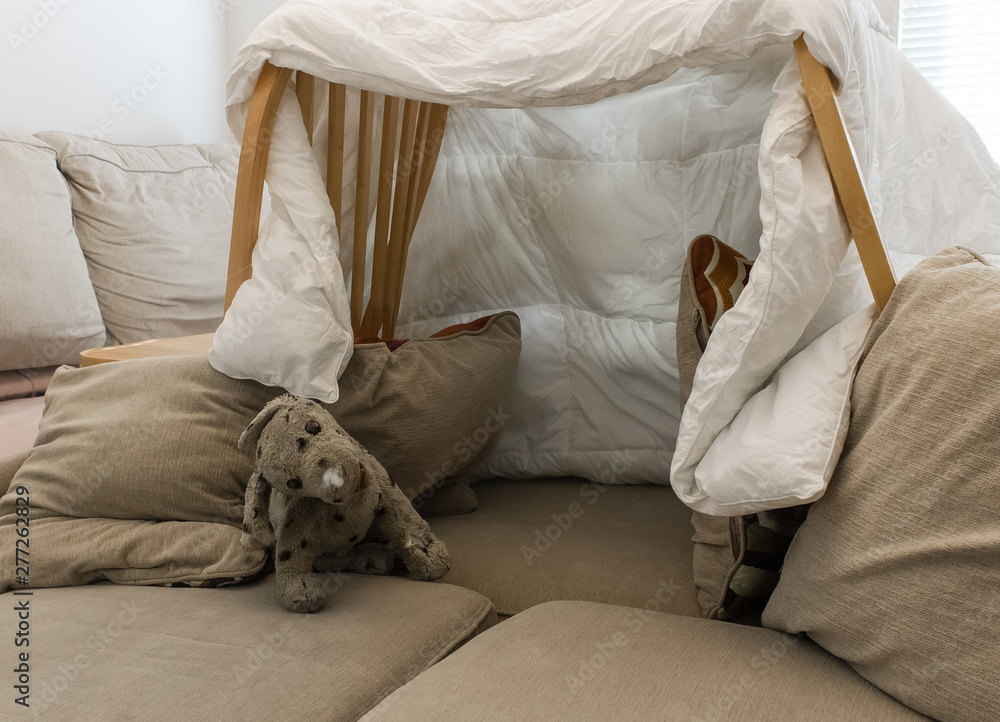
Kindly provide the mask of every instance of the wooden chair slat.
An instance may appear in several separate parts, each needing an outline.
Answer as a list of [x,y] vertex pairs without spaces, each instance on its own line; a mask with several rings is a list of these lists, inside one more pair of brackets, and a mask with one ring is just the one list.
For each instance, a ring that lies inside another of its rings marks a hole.
[[410,242],[425,199],[428,191],[442,143],[448,107],[440,104],[421,103],[421,119],[418,125],[418,143],[415,147],[416,167],[411,177],[411,189],[402,242],[397,250],[397,264],[399,275],[392,299],[388,305],[389,313],[386,335],[392,337],[395,333],[401,299]]
[[344,150],[346,122],[346,86],[342,84],[329,83],[329,90],[327,172],[327,194],[336,217],[338,229],[342,235],[342,201]]
[[399,117],[399,99],[392,96],[386,96],[384,102],[378,186],[376,209],[376,224],[373,249],[372,280],[369,302],[362,321],[362,335],[376,337],[382,325],[384,287],[388,262],[388,242],[392,213],[392,198],[396,151],[397,130]]
[[410,188],[410,180],[413,171],[412,158],[416,134],[418,102],[407,98],[403,104],[403,114],[392,208],[392,217],[387,252],[387,264],[381,296],[381,332],[384,338],[391,338],[394,330],[387,327],[386,323],[391,315],[391,304],[401,276],[401,269],[398,265],[400,255],[398,250],[403,242],[405,226],[405,220]]
[[369,211],[369,193],[373,142],[374,92],[362,91],[360,97],[358,140],[358,152],[355,203],[351,299],[352,327],[356,334],[360,331],[363,313],[363,302]]

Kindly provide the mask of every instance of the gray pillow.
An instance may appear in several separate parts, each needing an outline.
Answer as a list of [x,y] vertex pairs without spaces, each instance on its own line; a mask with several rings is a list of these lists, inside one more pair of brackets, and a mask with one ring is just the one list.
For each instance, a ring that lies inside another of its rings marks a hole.
[[77,362],[79,351],[104,344],[105,333],[98,306],[73,224],[70,196],[64,180],[57,167],[55,150],[39,139],[0,130],[0,262],[3,266],[3,284],[0,293],[0,370],[41,367]]
[[903,278],[868,338],[852,394],[852,418],[844,451],[826,494],[813,505],[788,550],[780,580],[762,617],[765,626],[793,633],[804,632],[829,651],[849,662],[862,676],[916,710],[941,720],[994,720],[1000,707],[1000,541],[1000,398],[997,381],[1000,376],[1000,272],[970,250],[953,248],[926,260]]
[[119,145],[65,133],[47,132],[37,136],[57,149],[60,168],[70,184],[76,228],[111,343],[124,343],[213,332],[222,320],[239,149],[236,143],[201,145],[151,146]]

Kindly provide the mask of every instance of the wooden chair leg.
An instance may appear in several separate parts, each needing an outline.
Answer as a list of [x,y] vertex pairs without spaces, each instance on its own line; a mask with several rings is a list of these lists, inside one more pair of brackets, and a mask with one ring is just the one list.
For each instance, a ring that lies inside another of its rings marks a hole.
[[807,98],[816,123],[837,196],[845,213],[849,225],[878,310],[883,310],[895,287],[895,275],[880,235],[860,174],[856,155],[845,126],[831,72],[810,53],[803,38],[799,37],[795,42],[795,50]]
[[228,310],[238,289],[251,275],[252,254],[258,235],[265,177],[273,127],[279,103],[292,71],[286,68],[279,68],[269,63],[265,63],[251,98],[243,139],[238,171],[227,285],[224,308]]
[[315,80],[314,76],[299,71],[296,73],[295,86],[296,94],[305,127],[307,132],[308,141],[311,146],[313,142],[314,124],[314,112]]

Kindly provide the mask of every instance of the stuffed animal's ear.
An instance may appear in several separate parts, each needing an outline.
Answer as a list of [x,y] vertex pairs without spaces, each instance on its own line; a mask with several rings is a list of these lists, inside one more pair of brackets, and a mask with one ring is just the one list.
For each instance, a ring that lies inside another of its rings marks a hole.
[[251,445],[256,444],[264,428],[279,411],[289,409],[295,404],[297,398],[290,394],[285,394],[269,402],[243,432],[238,442],[238,448],[245,449]]
[[258,473],[254,473],[247,486],[245,494],[243,537],[244,546],[249,546],[246,537],[255,539],[265,547],[269,547],[274,541],[273,532],[269,525],[269,506],[271,494],[271,487]]

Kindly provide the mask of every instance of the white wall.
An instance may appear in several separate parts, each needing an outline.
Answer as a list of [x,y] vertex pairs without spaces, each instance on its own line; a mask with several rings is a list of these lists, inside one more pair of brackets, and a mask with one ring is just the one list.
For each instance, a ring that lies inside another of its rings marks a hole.
[[226,8],[226,21],[228,56],[231,60],[255,27],[273,11],[283,4],[285,0],[221,0]]
[[229,63],[226,42],[226,14],[215,0],[1,0],[0,19],[0,128],[30,133],[46,130],[60,130],[101,137],[120,143],[177,143],[228,140],[232,137],[224,121],[224,89]]

